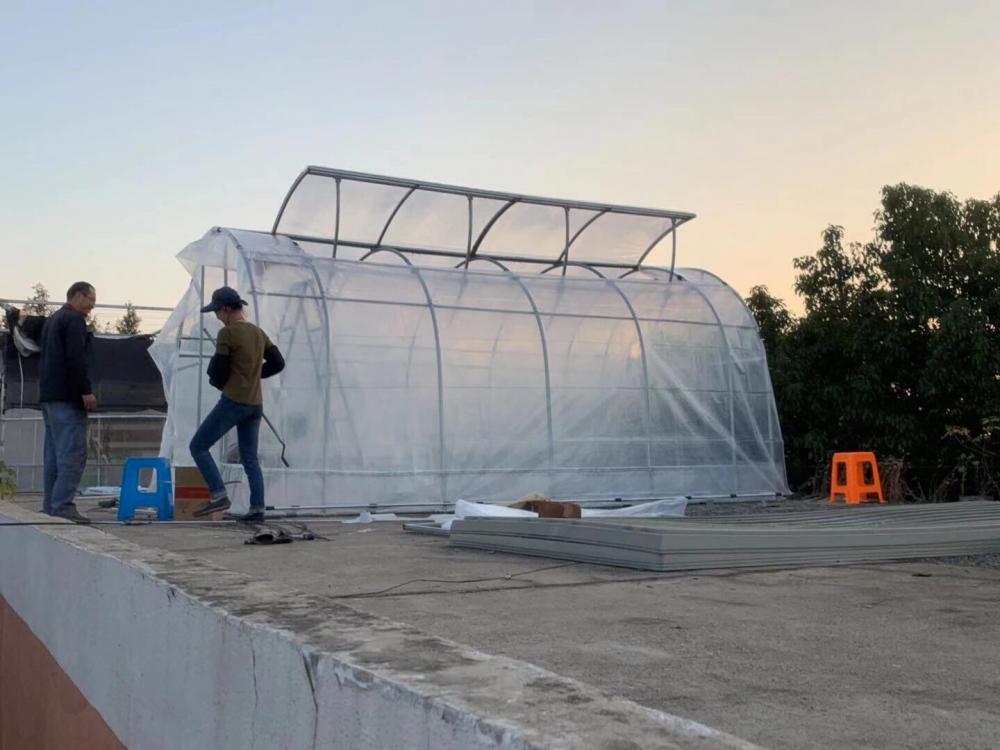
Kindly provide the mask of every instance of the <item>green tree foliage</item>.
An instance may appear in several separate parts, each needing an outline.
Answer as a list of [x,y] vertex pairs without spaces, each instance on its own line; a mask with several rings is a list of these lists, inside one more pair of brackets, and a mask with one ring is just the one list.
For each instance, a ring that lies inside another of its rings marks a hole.
[[16,474],[14,470],[7,465],[4,461],[0,460],[0,499],[11,497],[14,495],[17,489],[16,480]]
[[[31,315],[48,315],[49,293],[44,285],[40,283],[36,283],[32,288],[32,295],[21,310],[22,314]],[[0,330],[7,330],[7,325],[6,316],[0,314]]]
[[130,300],[126,304],[126,309],[124,315],[116,321],[114,328],[118,334],[129,335],[134,335],[140,332],[139,328],[141,320]]
[[24,306],[22,312],[29,315],[45,316],[49,314],[50,293],[42,283],[36,283],[32,288],[32,295]]
[[796,320],[765,288],[756,287],[747,301],[760,326],[767,351],[787,449],[790,480],[795,484],[806,480],[838,450],[871,450],[906,460],[917,484],[967,461],[971,443],[982,456],[993,455],[999,431],[984,428],[1000,410],[1000,199],[958,201],[953,195],[899,183],[882,189],[882,209],[876,213],[875,238],[864,244],[845,244],[843,228],[831,225],[822,235],[822,246],[814,255],[796,258],[796,291],[804,300],[805,314]]
[[772,296],[766,286],[755,286],[751,290],[746,302],[757,323],[768,357],[772,358],[776,356],[780,345],[794,327],[794,319],[784,302]]

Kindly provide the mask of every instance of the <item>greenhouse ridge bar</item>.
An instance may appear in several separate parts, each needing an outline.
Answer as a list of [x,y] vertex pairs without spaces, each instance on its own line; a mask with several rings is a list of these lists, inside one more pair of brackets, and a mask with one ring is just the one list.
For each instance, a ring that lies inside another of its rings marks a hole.
[[[286,354],[286,371],[265,385],[267,411],[275,430],[260,435],[269,502],[278,507],[442,507],[460,499],[502,501],[534,491],[583,502],[685,495],[723,497],[785,493],[783,449],[765,356],[755,322],[738,294],[709,272],[668,266],[662,241],[693,214],[520,196],[310,167],[300,176],[286,198],[271,233],[215,228],[178,255],[193,279],[151,352],[163,374],[170,409],[161,452],[183,465],[190,436],[216,396],[204,381],[203,365],[218,323],[197,311],[212,289],[228,281],[250,299],[249,313]],[[219,453],[231,482],[243,481],[230,444]],[[287,445],[288,469],[280,464],[278,436]]]

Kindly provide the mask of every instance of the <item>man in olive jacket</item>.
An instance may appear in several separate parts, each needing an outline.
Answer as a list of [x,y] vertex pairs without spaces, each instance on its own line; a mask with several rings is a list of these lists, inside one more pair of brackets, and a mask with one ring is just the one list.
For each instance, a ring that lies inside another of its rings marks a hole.
[[216,340],[216,351],[208,365],[209,384],[223,391],[220,400],[199,426],[190,443],[191,454],[209,489],[211,500],[193,512],[196,517],[230,509],[231,503],[218,468],[210,453],[210,448],[231,429],[236,428],[240,458],[250,490],[250,511],[239,520],[258,523],[264,519],[265,506],[263,477],[258,458],[259,431],[263,413],[261,379],[280,373],[285,364],[281,353],[262,330],[245,319],[243,309],[246,303],[233,288],[223,287],[213,291],[211,302],[200,310],[204,313],[213,312],[224,325]]

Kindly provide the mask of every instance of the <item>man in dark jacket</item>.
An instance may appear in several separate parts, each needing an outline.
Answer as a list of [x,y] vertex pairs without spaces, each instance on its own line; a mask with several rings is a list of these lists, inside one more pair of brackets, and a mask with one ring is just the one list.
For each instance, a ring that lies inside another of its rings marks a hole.
[[209,488],[211,500],[193,513],[197,517],[228,509],[231,505],[220,473],[209,449],[230,430],[236,427],[240,459],[247,477],[250,493],[250,512],[240,519],[247,522],[263,521],[265,506],[263,477],[258,458],[258,444],[260,423],[263,415],[261,379],[277,374],[284,368],[284,360],[279,350],[262,330],[245,319],[243,309],[246,303],[233,288],[223,287],[213,291],[211,303],[201,309],[202,313],[213,312],[224,325],[217,338],[215,354],[208,364],[209,384],[223,391],[220,400],[198,428],[190,443],[190,451]]
[[86,463],[87,412],[95,410],[97,406],[88,375],[87,357],[91,336],[86,327],[86,318],[96,305],[96,290],[88,282],[76,282],[68,289],[66,304],[45,321],[41,336],[41,355],[39,367],[39,394],[45,427],[43,512],[79,523],[90,523],[77,509],[74,500]]

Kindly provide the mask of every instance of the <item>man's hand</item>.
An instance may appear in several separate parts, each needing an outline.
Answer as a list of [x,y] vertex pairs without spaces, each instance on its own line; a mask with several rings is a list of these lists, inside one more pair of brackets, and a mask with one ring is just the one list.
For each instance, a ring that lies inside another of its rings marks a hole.
[[90,412],[96,410],[97,406],[97,401],[96,397],[92,394],[87,394],[82,396],[83,405],[86,411]]

